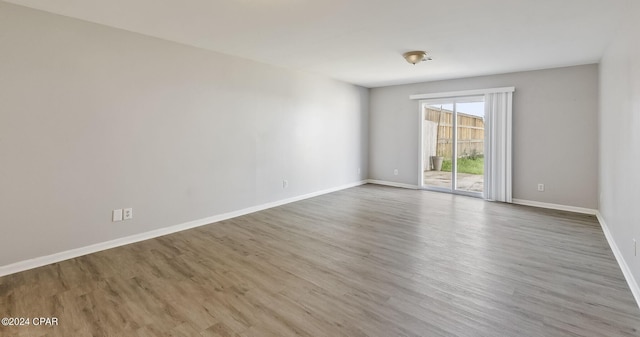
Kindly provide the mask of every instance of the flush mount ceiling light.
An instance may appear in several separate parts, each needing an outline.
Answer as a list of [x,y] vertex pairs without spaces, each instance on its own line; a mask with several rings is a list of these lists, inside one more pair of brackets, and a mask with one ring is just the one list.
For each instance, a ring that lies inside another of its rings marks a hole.
[[415,64],[420,62],[425,61],[431,60],[431,57],[427,57],[426,55],[426,51],[411,51],[403,54],[403,56],[406,60],[408,62],[415,65]]

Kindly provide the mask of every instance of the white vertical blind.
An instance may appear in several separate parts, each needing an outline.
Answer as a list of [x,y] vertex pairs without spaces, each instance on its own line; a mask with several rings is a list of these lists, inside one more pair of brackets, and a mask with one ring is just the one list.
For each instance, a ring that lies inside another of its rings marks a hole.
[[508,91],[489,93],[485,93],[485,176],[484,199],[512,203],[512,98],[513,94],[512,91]]

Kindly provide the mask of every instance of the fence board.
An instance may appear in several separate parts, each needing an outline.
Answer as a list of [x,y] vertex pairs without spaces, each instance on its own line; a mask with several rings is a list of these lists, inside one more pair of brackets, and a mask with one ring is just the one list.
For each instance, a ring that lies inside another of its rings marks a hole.
[[[480,116],[458,113],[457,127],[458,143],[458,157],[474,155],[482,155],[484,152],[484,119]],[[435,152],[428,155],[437,155],[445,157],[451,157],[452,153],[453,133],[453,112],[445,109],[426,108],[425,115],[425,120],[436,123],[437,127],[437,146]],[[433,136],[424,138],[430,138]]]

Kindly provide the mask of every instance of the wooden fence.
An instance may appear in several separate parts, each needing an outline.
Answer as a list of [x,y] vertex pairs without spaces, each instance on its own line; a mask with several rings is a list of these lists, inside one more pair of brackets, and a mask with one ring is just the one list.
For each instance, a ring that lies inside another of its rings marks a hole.
[[[482,117],[463,113],[457,113],[458,158],[473,155],[480,155],[484,154],[484,120]],[[427,154],[427,156],[436,155],[450,158],[452,154],[453,132],[453,112],[445,109],[426,108],[425,115],[425,120],[435,123],[437,131],[436,135],[431,135],[425,134],[425,138],[429,137],[433,139],[437,136],[437,146],[434,153]]]

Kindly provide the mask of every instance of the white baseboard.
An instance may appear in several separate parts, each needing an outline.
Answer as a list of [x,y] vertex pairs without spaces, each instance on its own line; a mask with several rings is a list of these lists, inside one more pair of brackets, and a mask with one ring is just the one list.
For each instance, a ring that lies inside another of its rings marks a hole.
[[640,286],[632,274],[630,269],[617,245],[604,219],[599,211],[597,211],[596,216],[601,226],[606,238],[619,265],[635,299],[637,305],[640,309]]
[[367,180],[361,181],[319,191],[243,209],[196,220],[129,236],[74,249],[35,258],[14,263],[8,265],[0,266],[0,277],[58,262],[89,254],[125,245],[150,239],[197,227],[244,215],[290,203],[349,188],[359,186],[367,183]]
[[370,179],[366,182],[373,184],[388,186],[395,187],[410,189],[418,189],[420,188],[416,185],[415,185],[400,183],[386,181],[371,179]]
[[585,214],[594,215],[596,214],[597,210],[593,209],[571,206],[556,204],[533,201],[518,199],[512,199],[512,203],[514,204],[544,208],[558,210],[566,211]]

